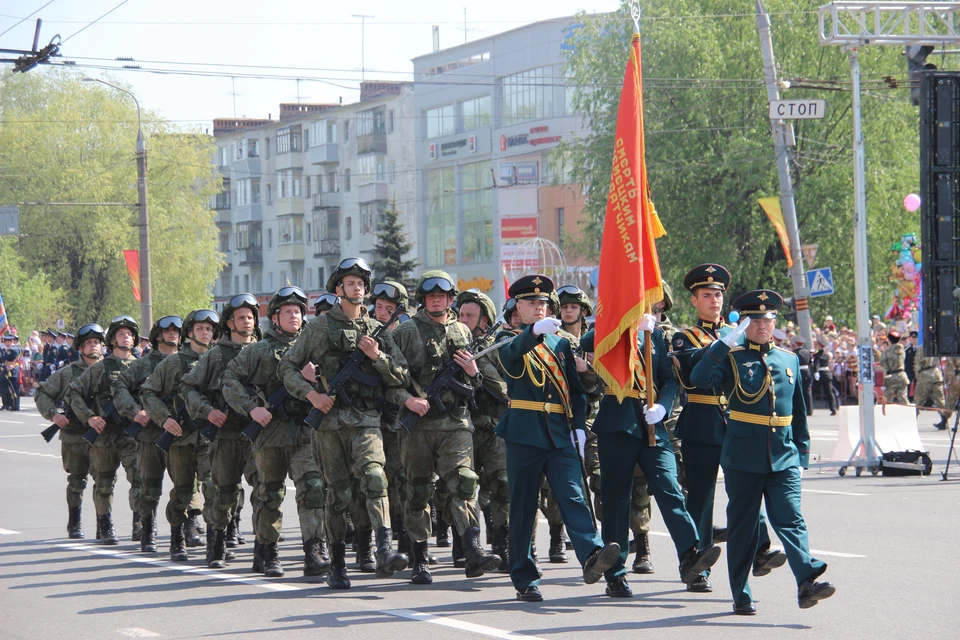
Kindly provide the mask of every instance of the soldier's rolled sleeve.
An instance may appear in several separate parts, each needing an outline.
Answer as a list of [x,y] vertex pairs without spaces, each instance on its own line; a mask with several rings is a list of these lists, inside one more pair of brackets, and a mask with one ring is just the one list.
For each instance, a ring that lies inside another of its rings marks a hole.
[[690,376],[691,384],[699,388],[714,388],[724,386],[726,375],[725,364],[731,348],[721,341],[715,341],[707,350],[706,354],[694,368]]
[[150,376],[146,379],[141,387],[141,400],[143,408],[154,423],[161,426],[167,419],[173,417],[168,408],[161,398],[167,395],[167,385],[168,371],[173,367],[179,368],[179,358],[169,357],[161,362]]
[[115,407],[120,415],[132,420],[143,408],[135,396],[130,390],[136,386],[142,368],[146,362],[146,358],[143,358],[121,372],[113,384],[112,389]]
[[[307,396],[314,388],[312,384],[306,380],[301,372],[302,368],[309,362],[318,363],[318,367],[322,365],[322,359],[326,351],[326,323],[314,322],[309,322],[293,346],[289,348],[278,364],[277,374],[289,393],[300,400],[306,400]],[[321,326],[323,330],[316,330]]]
[[[255,367],[254,355],[260,350],[259,343],[241,351],[228,365],[223,373],[221,380],[221,390],[226,401],[234,411],[247,417],[252,410],[260,406],[255,398],[245,385],[252,377]],[[283,365],[283,360],[278,364]]]
[[192,369],[185,373],[180,382],[180,390],[190,416],[194,419],[206,420],[209,414],[214,408],[204,392],[210,387],[210,372],[216,369],[218,363],[213,361],[214,357],[220,353],[219,348],[215,351],[209,351],[203,355]]
[[73,379],[70,385],[66,400],[73,412],[82,424],[87,424],[90,418],[97,415],[86,403],[85,398],[91,395],[91,391],[94,385],[94,381],[99,378],[103,368],[101,361],[88,368],[78,377]]

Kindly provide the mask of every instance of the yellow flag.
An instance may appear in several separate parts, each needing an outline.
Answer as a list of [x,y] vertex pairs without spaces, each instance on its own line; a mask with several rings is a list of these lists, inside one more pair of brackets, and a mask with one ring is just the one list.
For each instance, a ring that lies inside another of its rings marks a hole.
[[777,197],[759,198],[758,202],[772,223],[779,238],[786,258],[788,269],[792,268],[793,264],[790,249],[790,244],[779,200]]

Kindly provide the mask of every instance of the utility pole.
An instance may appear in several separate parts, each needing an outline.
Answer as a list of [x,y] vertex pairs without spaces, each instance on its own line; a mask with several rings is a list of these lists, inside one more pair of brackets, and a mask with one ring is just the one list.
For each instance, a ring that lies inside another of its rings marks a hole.
[[[793,189],[784,129],[786,125],[783,120],[771,120],[779,178],[782,211],[790,245],[789,252],[792,263],[789,271],[793,284],[797,318],[801,335],[810,349],[814,349],[808,300],[809,292],[806,283],[800,248],[800,241]],[[764,73],[769,101],[775,101],[780,99],[771,35],[769,15],[759,0],[755,0],[757,22],[763,59]]]
[[374,17],[373,15],[363,14],[353,14],[353,17],[361,19],[361,81],[365,80],[365,19]]

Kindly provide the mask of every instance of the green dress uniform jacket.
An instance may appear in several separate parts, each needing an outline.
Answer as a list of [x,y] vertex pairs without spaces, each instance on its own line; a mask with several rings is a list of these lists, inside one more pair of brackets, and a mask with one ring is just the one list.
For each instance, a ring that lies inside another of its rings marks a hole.
[[700,319],[696,325],[689,329],[676,332],[671,343],[672,351],[678,365],[677,373],[680,384],[687,390],[688,398],[677,424],[676,431],[677,437],[688,443],[699,443],[715,445],[722,445],[726,430],[725,410],[726,398],[721,387],[703,388],[693,384],[689,379],[693,369],[703,355],[702,349],[723,337],[732,329],[729,325],[711,323]]

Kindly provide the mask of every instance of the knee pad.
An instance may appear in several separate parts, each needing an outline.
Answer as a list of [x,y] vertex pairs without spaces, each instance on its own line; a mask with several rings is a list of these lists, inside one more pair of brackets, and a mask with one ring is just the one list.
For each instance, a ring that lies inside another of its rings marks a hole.
[[104,496],[108,496],[112,494],[116,481],[116,472],[102,472],[97,475],[97,480],[95,484],[95,489],[98,494]]
[[506,470],[503,470],[496,472],[493,482],[491,485],[491,495],[497,499],[501,504],[505,504],[509,503],[509,492],[508,475]]
[[217,486],[216,488],[217,498],[220,505],[232,511],[236,508],[241,500],[240,498],[242,490],[239,485],[227,485],[225,486]]
[[425,510],[435,493],[435,485],[432,478],[421,478],[408,481],[408,506],[410,510],[419,512]]
[[80,476],[69,475],[67,480],[68,482],[68,490],[72,493],[83,493],[87,485],[86,477]]
[[285,482],[281,482],[263,483],[261,494],[265,497],[262,501],[262,505],[264,509],[273,510],[275,511],[280,509],[282,504],[285,493]]
[[479,483],[479,476],[471,469],[467,467],[460,467],[458,471],[457,494],[460,499],[465,500],[473,499],[476,493]]
[[325,507],[326,493],[326,487],[324,482],[319,475],[310,474],[304,480],[305,487],[304,492],[305,496],[304,501],[304,507],[311,509],[321,509]]
[[192,482],[191,484],[179,485],[175,486],[173,493],[172,500],[176,505],[178,510],[186,511],[192,501],[195,489],[195,486]]
[[141,494],[141,498],[146,502],[152,504],[156,504],[159,502],[162,495],[162,480],[151,480],[144,482]]
[[335,482],[330,488],[332,492],[332,499],[330,507],[335,513],[340,514],[346,513],[351,503],[353,490],[352,487],[352,480],[349,479]]
[[382,498],[387,496],[388,492],[388,482],[383,468],[380,464],[373,463],[366,466],[363,470],[363,475],[361,481],[361,486],[364,494],[369,498]]

